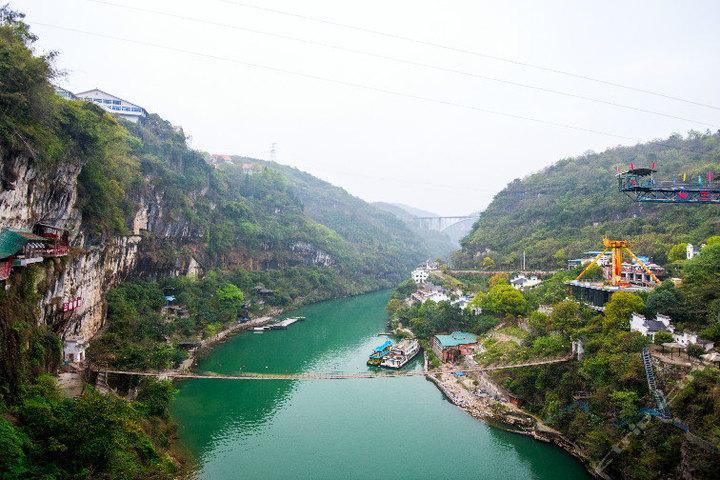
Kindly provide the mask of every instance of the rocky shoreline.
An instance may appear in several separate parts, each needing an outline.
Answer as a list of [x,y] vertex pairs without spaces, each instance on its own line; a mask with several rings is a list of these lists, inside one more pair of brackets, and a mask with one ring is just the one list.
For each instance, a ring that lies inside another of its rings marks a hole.
[[590,460],[580,446],[566,438],[562,433],[547,426],[539,419],[533,415],[513,405],[487,398],[480,398],[468,391],[461,380],[453,375],[451,371],[445,372],[428,372],[425,377],[435,384],[438,388],[451,402],[474,418],[494,427],[510,432],[529,436],[536,440],[546,443],[551,443],[563,449],[581,461],[588,472],[596,478],[606,480],[611,480],[606,474],[595,470]]

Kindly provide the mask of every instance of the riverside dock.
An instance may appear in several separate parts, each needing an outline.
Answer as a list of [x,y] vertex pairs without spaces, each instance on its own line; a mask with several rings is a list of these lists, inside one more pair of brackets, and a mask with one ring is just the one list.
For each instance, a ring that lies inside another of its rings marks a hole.
[[297,322],[306,320],[306,317],[299,316],[301,317],[290,317],[276,323],[260,327],[255,327],[253,331],[261,331],[274,330],[287,329],[287,327]]

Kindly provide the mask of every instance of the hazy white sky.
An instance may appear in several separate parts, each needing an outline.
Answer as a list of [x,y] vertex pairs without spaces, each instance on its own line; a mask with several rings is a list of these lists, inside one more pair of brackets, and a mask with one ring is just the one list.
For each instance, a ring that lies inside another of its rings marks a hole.
[[[210,152],[269,158],[271,143],[277,143],[277,160],[314,174],[366,200],[400,202],[445,215],[459,215],[483,209],[508,181],[532,173],[559,159],[620,144],[627,145],[692,130],[720,129],[720,61],[720,4],[716,1],[513,1],[367,0],[360,2],[313,0],[171,0],[11,0],[11,8],[27,13],[26,20],[39,37],[36,52],[59,51],[57,66],[68,74],[58,84],[75,92],[97,87],[132,102],[184,127],[193,147]],[[711,108],[494,59],[490,56],[546,67],[698,102]],[[318,18],[484,54],[479,56],[309,20],[300,16]],[[513,82],[660,113],[664,116],[504,83]],[[579,128],[567,128],[520,118],[525,117]],[[250,7],[254,6],[290,13],[296,17]],[[404,63],[376,56],[400,58]]]

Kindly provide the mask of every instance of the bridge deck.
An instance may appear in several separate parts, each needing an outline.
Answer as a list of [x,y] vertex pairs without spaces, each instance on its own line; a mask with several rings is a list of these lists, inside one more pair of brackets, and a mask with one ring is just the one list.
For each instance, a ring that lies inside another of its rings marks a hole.
[[[259,380],[329,380],[371,378],[391,378],[398,377],[419,376],[437,373],[442,373],[442,370],[416,371],[385,371],[376,373],[368,372],[349,373],[345,372],[327,372],[292,374],[239,373],[235,374],[219,374],[211,372],[197,374],[176,372],[149,372],[114,370],[106,370],[101,371],[111,374],[149,376],[165,378],[188,379]],[[462,369],[452,369],[451,372],[462,372],[469,373],[474,372],[498,370],[565,362],[574,359],[573,355],[561,357],[514,364],[493,364],[479,367]]]

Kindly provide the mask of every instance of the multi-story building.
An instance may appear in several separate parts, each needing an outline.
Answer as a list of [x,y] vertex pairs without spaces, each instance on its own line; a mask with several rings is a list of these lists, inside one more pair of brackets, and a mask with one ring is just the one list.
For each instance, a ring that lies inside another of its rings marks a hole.
[[108,93],[96,88],[95,89],[79,93],[75,95],[78,99],[83,100],[90,101],[98,105],[107,111],[119,117],[132,122],[137,122],[140,118],[144,118],[148,115],[147,111],[141,106],[134,104]]

